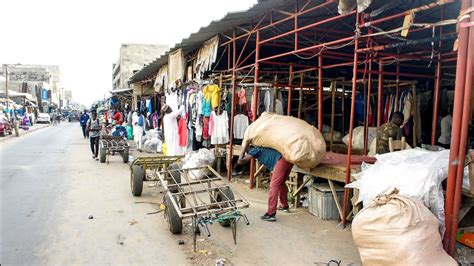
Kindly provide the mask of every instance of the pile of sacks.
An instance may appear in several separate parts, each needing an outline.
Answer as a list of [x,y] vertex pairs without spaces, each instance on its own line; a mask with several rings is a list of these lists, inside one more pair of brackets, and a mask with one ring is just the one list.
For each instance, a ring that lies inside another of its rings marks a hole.
[[272,148],[280,152],[287,161],[296,165],[304,169],[310,169],[317,166],[324,157],[326,150],[326,144],[322,135],[317,129],[306,122],[300,119],[289,116],[278,115],[272,113],[264,112],[259,118],[248,127],[244,135],[243,146],[250,142],[252,145],[257,146]]
[[143,151],[147,152],[148,153],[162,153],[163,151],[163,136],[161,130],[153,129],[147,130],[145,135],[142,139],[143,143]]
[[[185,155],[184,162],[182,169],[200,168],[207,165],[211,166],[214,164],[215,158],[213,151],[205,148],[203,148],[197,151],[190,151]],[[195,180],[204,178],[208,173],[207,169],[198,169],[194,170],[191,170],[188,172],[189,178]]]

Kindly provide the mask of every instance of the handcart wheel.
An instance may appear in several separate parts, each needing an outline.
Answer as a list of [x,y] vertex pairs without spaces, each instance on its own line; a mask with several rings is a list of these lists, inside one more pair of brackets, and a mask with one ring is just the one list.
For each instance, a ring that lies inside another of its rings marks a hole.
[[[217,202],[233,201],[235,198],[233,193],[231,189],[229,188],[224,188],[219,190],[218,190],[215,196]],[[228,219],[226,220],[218,222],[224,227],[229,227],[232,223],[234,219]],[[226,207],[230,205],[229,203],[224,203],[220,205],[222,205]],[[211,203],[215,203],[214,199],[211,198]]]
[[123,152],[122,155],[123,163],[128,163],[129,159],[129,149],[126,148]]
[[[169,195],[166,195],[165,198],[166,214],[170,231],[174,234],[180,234],[182,231],[182,220],[173,204]],[[179,205],[179,203],[176,197],[174,195],[173,197],[175,200],[177,205]]]
[[131,187],[131,191],[134,196],[140,196],[142,192],[143,188],[143,181],[145,177],[145,173],[144,168],[142,165],[133,165],[132,168],[131,180],[130,181]]
[[101,147],[99,150],[99,158],[101,163],[105,163],[106,161],[106,153],[105,149]]
[[[180,169],[180,166],[178,165],[179,164],[173,163],[168,166],[168,170],[170,170],[171,176],[171,184],[180,184],[181,182],[181,173],[176,169]],[[179,187],[175,186],[169,191],[172,193],[174,193],[178,192],[178,188]]]

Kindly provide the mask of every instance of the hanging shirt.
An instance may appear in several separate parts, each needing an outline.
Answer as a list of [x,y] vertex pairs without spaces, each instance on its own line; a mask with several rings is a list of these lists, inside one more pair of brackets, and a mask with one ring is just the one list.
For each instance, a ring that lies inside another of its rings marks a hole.
[[185,147],[187,146],[188,130],[186,123],[186,119],[185,118],[181,118],[179,121],[178,125],[179,139],[179,146],[181,147]]
[[284,115],[283,106],[282,101],[281,101],[278,99],[276,99],[275,104],[275,113],[280,115]]
[[211,144],[225,144],[229,142],[229,131],[228,124],[229,126],[227,112],[223,111],[221,115],[215,115],[217,114],[213,111],[211,114],[210,120],[212,120],[212,122],[210,122],[211,140]]
[[254,147],[249,150],[248,154],[255,158],[256,159],[268,169],[268,170],[273,171],[274,167],[278,161],[282,158],[282,155],[277,151],[271,148],[258,147]]
[[176,91],[168,94],[166,94],[166,99],[165,103],[170,107],[173,112],[177,111],[178,109],[178,96]]
[[234,125],[233,132],[234,138],[239,139],[243,139],[244,137],[245,132],[249,124],[249,122],[248,117],[242,114],[239,114],[234,117]]
[[211,85],[208,85],[204,88],[203,93],[206,100],[211,102],[212,109],[218,107],[220,99],[220,92],[221,90],[218,85],[214,84],[209,84]]

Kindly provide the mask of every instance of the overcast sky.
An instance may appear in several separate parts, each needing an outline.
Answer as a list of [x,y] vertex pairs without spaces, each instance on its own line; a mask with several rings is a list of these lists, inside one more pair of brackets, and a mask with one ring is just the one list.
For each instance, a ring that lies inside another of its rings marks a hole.
[[53,0],[2,0],[1,4],[0,27],[0,64],[48,64],[60,66],[64,88],[72,90],[74,100],[89,106],[95,100],[103,98],[104,93],[111,90],[112,64],[118,60],[120,43],[142,43],[174,45],[200,28],[207,25],[213,20],[220,19],[229,11],[245,10],[254,4],[257,0],[117,0],[89,0],[75,1]]

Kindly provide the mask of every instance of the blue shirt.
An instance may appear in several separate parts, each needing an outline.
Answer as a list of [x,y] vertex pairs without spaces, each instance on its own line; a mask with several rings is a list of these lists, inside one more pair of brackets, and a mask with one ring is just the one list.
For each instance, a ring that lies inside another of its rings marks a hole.
[[88,120],[89,120],[89,115],[85,113],[81,115],[80,118],[80,122],[81,126],[85,126],[86,125]]
[[271,171],[273,171],[274,167],[279,160],[281,159],[282,155],[277,151],[271,148],[258,147],[254,147],[249,150],[248,154],[252,156],[265,166],[265,167]]

